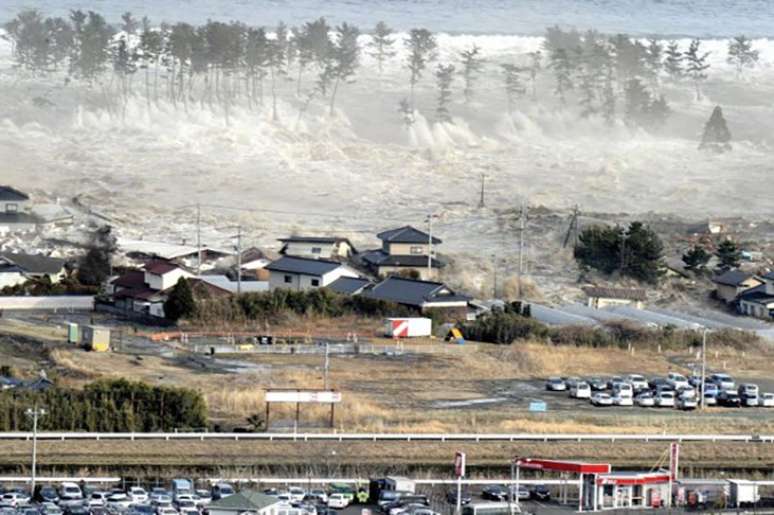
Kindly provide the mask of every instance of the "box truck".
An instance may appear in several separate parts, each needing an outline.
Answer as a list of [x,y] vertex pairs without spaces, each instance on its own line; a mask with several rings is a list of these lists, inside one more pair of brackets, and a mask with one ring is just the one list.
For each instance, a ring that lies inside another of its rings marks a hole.
[[417,318],[389,318],[385,320],[385,336],[392,338],[430,337],[432,333],[432,319],[416,317]]

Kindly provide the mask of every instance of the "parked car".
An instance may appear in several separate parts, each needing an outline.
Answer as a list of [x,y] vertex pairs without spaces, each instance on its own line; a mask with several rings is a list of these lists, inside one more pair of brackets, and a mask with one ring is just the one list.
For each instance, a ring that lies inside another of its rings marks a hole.
[[612,392],[615,397],[617,395],[623,397],[633,397],[634,393],[634,388],[630,383],[626,382],[619,382],[614,385]]
[[756,398],[759,394],[759,390],[758,385],[750,383],[745,383],[738,386],[738,393],[740,397],[744,400],[745,398],[751,396]]
[[59,496],[54,486],[48,485],[38,485],[35,490],[36,490],[33,496],[34,500],[41,503],[59,503]]
[[741,407],[741,398],[735,391],[731,390],[727,390],[720,393],[717,398],[718,402],[718,405],[726,407]]
[[67,504],[75,502],[80,502],[84,496],[82,491],[78,484],[70,482],[62,482],[59,489],[60,505],[63,503]]
[[670,372],[667,376],[667,383],[671,385],[675,390],[682,388],[689,388],[690,384],[685,376],[679,373],[674,372]]
[[530,500],[531,494],[528,487],[524,485],[519,485],[518,489],[517,491],[515,485],[510,486],[514,491],[514,498],[518,497],[519,500]]
[[[716,383],[710,382],[705,382],[704,387],[704,392],[705,394],[710,393],[714,396],[717,396],[720,392],[720,390]],[[697,390],[701,388],[700,384],[697,388]]]
[[561,378],[557,377],[550,377],[546,382],[545,386],[547,391],[566,391],[567,387],[565,383]]
[[110,494],[107,498],[107,505],[110,506],[124,508],[128,508],[133,502],[129,496],[123,492],[115,492]]
[[692,387],[688,387],[684,387],[676,389],[676,395],[679,399],[679,397],[696,398],[697,394],[696,390]]
[[660,391],[655,396],[655,406],[660,407],[668,407],[673,408],[675,405],[675,396],[674,392],[670,391]]
[[321,504],[327,504],[327,500],[328,498],[327,494],[325,490],[319,489],[311,489],[307,495],[309,497],[313,499],[317,499]]
[[633,399],[631,395],[628,395],[624,392],[618,391],[612,398],[612,403],[614,406],[629,407],[633,406]]
[[[692,375],[688,377],[688,381],[690,385],[696,388],[700,388],[702,378],[701,375],[692,374]],[[706,379],[705,382],[707,381]]]
[[[65,515],[89,515],[90,513],[88,508],[82,504],[72,504],[65,507],[64,511]],[[60,504],[61,506],[61,499]]]
[[718,386],[719,390],[723,391],[734,390],[735,388],[735,384],[733,379],[730,375],[723,373],[715,373],[710,376],[710,381]]
[[704,398],[704,405],[707,406],[716,406],[717,404],[717,395],[712,393],[705,393]]
[[607,381],[603,379],[596,377],[592,377],[586,381],[590,386],[593,391],[601,391],[607,389]]
[[87,505],[90,507],[104,506],[107,504],[107,500],[109,495],[108,492],[100,491],[96,491],[91,493],[87,501]]
[[570,390],[570,396],[579,399],[589,399],[591,396],[591,388],[589,384],[581,381],[572,386]]
[[195,493],[198,498],[197,504],[200,506],[205,506],[209,504],[212,500],[211,491],[206,489],[196,489]]
[[609,379],[607,385],[607,389],[613,390],[614,389],[616,384],[623,382],[624,382],[624,379],[620,376],[613,376],[613,377]]
[[149,497],[150,502],[157,502],[159,498],[169,498],[169,504],[172,500],[171,495],[165,488],[156,487],[151,490]]
[[130,515],[154,515],[156,510],[154,506],[148,503],[138,503],[132,505],[128,513]]
[[582,379],[578,377],[572,376],[571,377],[565,378],[564,381],[565,385],[568,390],[575,386],[578,382],[582,382]]
[[327,503],[328,507],[336,509],[344,509],[349,505],[349,501],[348,497],[341,493],[333,493],[328,496],[328,501]]
[[590,401],[592,405],[600,407],[605,406],[613,406],[613,400],[611,396],[607,393],[603,392],[597,392],[591,397]]
[[131,499],[132,503],[137,504],[147,503],[149,500],[149,495],[145,489],[139,486],[135,486],[129,488],[127,492],[128,497]]
[[[453,505],[457,505],[457,489],[455,488],[450,490],[446,494],[446,499],[449,504]],[[466,505],[472,502],[472,498],[471,494],[467,491],[463,490],[460,496],[460,505]]]
[[25,493],[16,491],[8,492],[4,493],[1,498],[2,502],[17,508],[21,506],[29,504],[30,500],[30,496]]
[[306,493],[304,489],[300,487],[295,486],[291,486],[288,490],[289,495],[290,494],[292,501],[298,502],[302,501]]
[[643,407],[651,407],[655,406],[655,399],[653,393],[649,391],[645,391],[635,396],[635,402],[638,406]]
[[774,393],[762,393],[759,398],[759,406],[764,407],[774,407]]
[[631,385],[635,392],[641,391],[648,388],[648,382],[645,377],[639,374],[628,374],[625,379]]
[[62,515],[63,511],[58,505],[52,502],[42,502],[40,505],[40,510],[43,515]]
[[218,483],[212,486],[211,493],[211,499],[215,501],[225,498],[236,493],[234,487],[228,483]]
[[176,509],[171,506],[163,506],[158,508],[156,514],[159,515],[178,515],[178,513]]
[[697,408],[697,400],[693,397],[680,395],[675,401],[675,408],[683,410],[692,410]]
[[544,485],[535,485],[532,489],[531,494],[531,498],[538,501],[549,501],[551,497],[550,490]]
[[482,498],[495,501],[504,501],[508,500],[509,496],[509,492],[507,488],[503,485],[487,485],[482,491]]
[[760,403],[760,399],[757,395],[753,396],[754,395],[747,395],[740,398],[741,404],[746,407],[758,407]]

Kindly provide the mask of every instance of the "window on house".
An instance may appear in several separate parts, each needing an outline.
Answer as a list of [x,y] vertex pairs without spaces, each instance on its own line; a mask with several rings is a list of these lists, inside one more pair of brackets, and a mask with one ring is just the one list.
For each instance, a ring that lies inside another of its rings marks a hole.
[[426,254],[425,249],[423,246],[411,246],[410,249],[410,254],[413,255],[422,255]]
[[6,207],[6,212],[9,213],[13,213],[18,212],[18,204],[12,203],[7,203],[5,207]]
[[284,278],[284,282],[287,283],[292,283],[293,280],[291,275],[285,275]]
[[311,279],[311,285],[315,287],[317,287],[321,284],[320,283],[319,279]]
[[314,254],[321,254],[322,250],[321,247],[312,247],[311,249],[311,253]]

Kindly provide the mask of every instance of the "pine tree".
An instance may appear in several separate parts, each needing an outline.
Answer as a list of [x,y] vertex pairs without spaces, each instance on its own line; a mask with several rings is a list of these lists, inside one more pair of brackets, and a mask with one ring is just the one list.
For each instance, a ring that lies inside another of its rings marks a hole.
[[395,40],[392,36],[394,31],[390,28],[382,20],[376,24],[370,42],[366,45],[371,50],[367,53],[377,61],[379,74],[380,76],[383,72],[383,67],[385,62],[395,56],[396,52],[393,47]]
[[130,35],[134,35],[138,29],[139,25],[137,21],[133,16],[131,12],[127,11],[121,15],[122,22],[120,27],[123,32]]
[[465,103],[470,103],[474,95],[474,84],[484,65],[484,61],[480,54],[480,48],[474,44],[471,48],[460,52],[460,56],[462,67],[462,74],[464,78],[464,92]]
[[165,318],[174,321],[184,318],[188,318],[194,315],[196,311],[196,304],[189,281],[185,278],[180,278],[173,288],[164,304],[164,308]]
[[716,106],[713,111],[710,118],[705,125],[699,149],[703,149],[712,150],[716,152],[722,152],[731,150],[731,134],[728,128],[720,106]]
[[718,246],[716,253],[722,267],[727,268],[736,268],[739,266],[741,258],[741,252],[736,244],[731,239],[725,239]]
[[604,79],[604,83],[602,93],[602,102],[601,111],[607,125],[611,126],[615,123],[616,109],[616,97],[614,87],[613,71],[611,67],[605,74]]
[[663,63],[663,67],[670,79],[675,82],[682,78],[684,72],[683,65],[684,55],[679,49],[678,43],[674,41],[670,41],[665,52],[665,58]]
[[428,63],[434,60],[436,56],[437,41],[434,35],[426,29],[411,29],[408,39],[404,43],[409,53],[407,59],[407,66],[410,72],[409,85],[410,83],[410,108],[415,111],[415,88],[423,73]]
[[535,51],[528,54],[530,61],[529,68],[532,97],[533,100],[536,100],[537,96],[536,89],[536,82],[538,73],[542,70],[542,53],[539,51]]
[[701,84],[707,77],[706,71],[710,66],[707,60],[710,52],[700,53],[700,41],[697,39],[693,39],[690,44],[688,50],[685,54],[686,68],[686,73],[694,82],[697,100],[702,100],[701,89]]
[[573,73],[573,66],[570,60],[568,53],[565,49],[561,48],[555,51],[551,56],[551,66],[554,72],[556,83],[554,92],[559,98],[562,106],[566,105],[566,96],[567,92],[573,89],[572,75]]
[[645,61],[646,70],[652,87],[654,87],[658,85],[659,76],[663,67],[662,59],[664,51],[663,45],[656,38],[651,38],[646,48]]
[[280,77],[284,76],[286,73],[284,66],[288,40],[287,28],[284,23],[280,23],[275,32],[275,38],[268,41],[266,56],[266,60],[271,82],[272,104],[272,118],[275,122],[279,120],[277,105],[277,83]]
[[346,83],[354,74],[359,64],[360,50],[358,43],[358,39],[360,32],[358,28],[352,25],[343,23],[336,28],[335,42],[332,47],[331,56],[331,62],[326,69],[324,73],[328,74],[333,82],[333,88],[330,103],[330,115],[334,113],[336,95],[341,83]]
[[451,98],[451,87],[453,80],[455,70],[454,66],[450,64],[446,65],[438,64],[435,74],[438,90],[438,97],[436,111],[436,117],[439,122],[451,122],[452,120],[448,109]]
[[503,74],[504,83],[509,115],[513,114],[514,107],[517,99],[521,97],[525,94],[526,90],[522,82],[520,74],[523,72],[523,69],[513,64],[507,63],[509,64],[502,64],[501,67]]
[[689,270],[694,270],[703,269],[708,263],[711,256],[702,246],[694,245],[689,251],[682,255],[682,260],[685,264],[685,267]]
[[743,35],[735,37],[729,42],[727,62],[735,66],[737,72],[737,76],[741,76],[745,68],[752,68],[757,64],[759,57],[759,51],[752,49],[752,42]]

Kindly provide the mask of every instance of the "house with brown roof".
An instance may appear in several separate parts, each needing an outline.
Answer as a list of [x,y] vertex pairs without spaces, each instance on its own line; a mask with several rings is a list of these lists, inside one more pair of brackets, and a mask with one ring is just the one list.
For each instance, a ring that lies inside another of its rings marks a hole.
[[582,288],[587,297],[587,306],[596,309],[602,309],[615,306],[631,306],[641,310],[647,298],[646,290],[634,288],[592,287]]
[[193,274],[179,265],[168,261],[156,260],[146,264],[143,270],[131,270],[109,282],[107,290],[111,295],[115,306],[123,311],[140,313],[164,319],[164,304],[170,291],[181,278],[190,279],[192,288],[197,287],[214,294],[223,293],[228,294],[228,291],[211,284],[195,279]]

